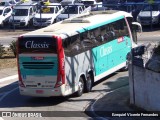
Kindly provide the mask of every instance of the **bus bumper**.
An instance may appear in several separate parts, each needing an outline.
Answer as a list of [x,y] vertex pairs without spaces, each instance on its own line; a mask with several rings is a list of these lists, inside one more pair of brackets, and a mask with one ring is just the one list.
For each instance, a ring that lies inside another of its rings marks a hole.
[[45,89],[35,88],[31,88],[19,87],[20,94],[23,95],[28,96],[43,97],[59,96],[66,96],[65,93],[64,89],[65,91],[65,87],[63,84],[61,87],[55,88]]

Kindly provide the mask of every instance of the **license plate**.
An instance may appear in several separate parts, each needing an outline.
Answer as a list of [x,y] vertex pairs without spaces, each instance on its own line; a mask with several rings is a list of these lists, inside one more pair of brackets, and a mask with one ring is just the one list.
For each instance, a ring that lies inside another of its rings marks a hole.
[[39,94],[43,94],[45,92],[42,90],[36,90],[36,93]]

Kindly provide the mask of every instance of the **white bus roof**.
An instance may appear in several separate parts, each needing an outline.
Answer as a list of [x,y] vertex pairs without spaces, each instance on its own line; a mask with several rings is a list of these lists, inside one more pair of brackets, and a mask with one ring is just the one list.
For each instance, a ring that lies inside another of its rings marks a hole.
[[75,31],[82,31],[87,29],[85,28],[93,29],[93,26],[102,26],[99,24],[106,23],[104,24],[109,23],[113,21],[115,21],[123,17],[132,17],[130,13],[124,12],[122,11],[109,10],[105,11],[98,11],[91,12],[87,14],[80,15],[79,17],[73,17],[65,20],[61,22],[56,23],[47,27],[30,32],[22,35],[23,36],[37,36],[46,35],[57,36],[61,36],[63,38],[67,37],[66,34],[69,36],[71,36],[79,33]]

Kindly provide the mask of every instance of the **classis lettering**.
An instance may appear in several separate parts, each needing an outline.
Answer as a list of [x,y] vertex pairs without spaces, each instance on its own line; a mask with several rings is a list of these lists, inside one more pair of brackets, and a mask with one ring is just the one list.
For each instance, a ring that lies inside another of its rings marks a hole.
[[49,48],[49,44],[46,43],[46,42],[39,44],[40,43],[36,43],[33,41],[28,41],[25,43],[25,47],[28,48]]

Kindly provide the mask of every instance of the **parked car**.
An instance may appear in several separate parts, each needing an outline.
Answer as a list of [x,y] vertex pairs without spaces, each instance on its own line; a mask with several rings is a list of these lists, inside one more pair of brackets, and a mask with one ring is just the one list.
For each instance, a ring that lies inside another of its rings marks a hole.
[[0,6],[0,26],[4,26],[4,24],[8,22],[10,17],[11,17],[12,11],[12,10],[11,6]]
[[30,1],[28,2],[26,2],[20,5],[14,7],[12,16],[10,17],[9,22],[10,24],[18,27],[25,27],[31,25],[33,21],[33,17],[34,17],[37,11],[37,3]]
[[59,14],[61,14],[61,13],[63,10],[63,8],[60,3],[52,3],[50,4],[48,5],[50,6],[45,7],[40,11],[37,13],[33,19],[33,24],[35,27],[46,26],[50,25],[56,22],[56,19]]
[[[16,5],[18,2],[18,0],[17,1],[16,3],[16,0],[1,0],[0,2],[0,6],[12,6],[12,7]],[[21,0],[19,0],[19,1],[20,1]]]
[[151,23],[154,24],[159,24],[160,22],[160,5],[159,4],[155,5],[157,4],[153,5],[148,5],[144,6],[144,7],[140,12],[137,17],[137,21],[140,23],[142,24],[140,25],[150,25]]
[[60,21],[71,17],[82,13],[86,10],[84,9],[88,9],[84,7],[84,4],[78,3],[74,5],[69,5],[65,7],[64,8],[64,9],[61,14],[57,17],[57,21]]

